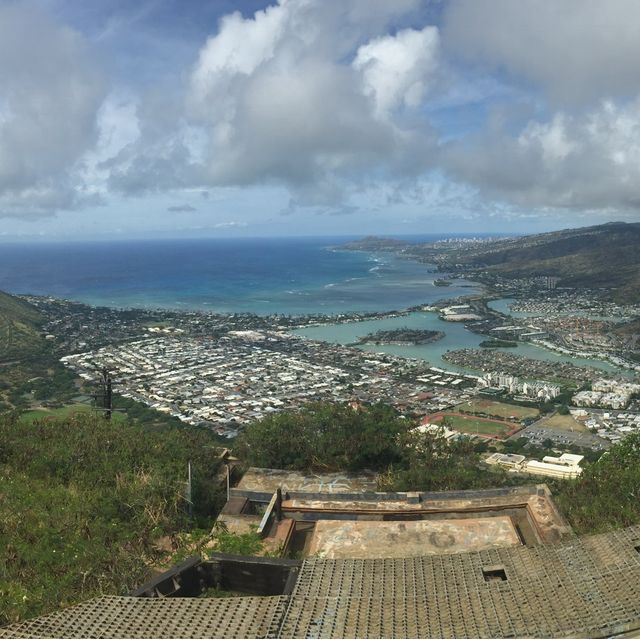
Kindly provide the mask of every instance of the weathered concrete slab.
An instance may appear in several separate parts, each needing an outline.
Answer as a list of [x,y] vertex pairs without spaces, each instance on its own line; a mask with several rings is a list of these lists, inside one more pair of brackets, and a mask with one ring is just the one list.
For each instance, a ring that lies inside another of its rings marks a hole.
[[489,548],[520,545],[520,541],[509,516],[499,516],[468,519],[405,521],[345,521],[325,520],[317,522],[309,548],[309,556],[332,559],[373,558],[401,558],[434,554],[444,554],[484,550]]
[[298,472],[274,469],[256,468],[249,468],[235,489],[242,491],[260,493],[274,493],[278,487],[284,492],[301,492],[334,494],[341,493],[376,492],[376,476],[372,474],[329,473],[325,474],[305,474]]

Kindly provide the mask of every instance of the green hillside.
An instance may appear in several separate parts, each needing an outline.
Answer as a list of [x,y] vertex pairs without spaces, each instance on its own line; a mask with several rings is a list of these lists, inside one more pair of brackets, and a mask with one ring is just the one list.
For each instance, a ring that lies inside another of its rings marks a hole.
[[26,302],[6,293],[0,292],[0,363],[22,359],[41,352],[43,345],[43,340],[40,329],[42,318],[39,311],[33,306]]
[[613,223],[599,226],[524,237],[497,242],[470,252],[465,255],[458,254],[454,256],[460,263],[486,267],[489,271],[508,276],[520,277],[534,275],[549,275],[561,278],[560,286],[617,288],[619,296],[628,296],[637,299],[640,294],[640,224]]
[[77,377],[60,363],[55,341],[46,340],[43,333],[44,319],[39,310],[27,302],[6,293],[0,292],[0,410],[24,410],[38,405],[43,401],[53,400],[57,403],[65,403],[78,392],[74,381]]
[[[0,625],[43,613],[99,595],[125,594],[147,579],[154,566],[173,561],[172,554],[182,548],[181,533],[199,526],[209,529],[224,499],[216,441],[209,432],[193,429],[148,429],[127,421],[109,421],[90,415],[77,415],[66,419],[30,421],[0,415]],[[192,467],[193,520],[189,521],[185,489],[189,461]]]
[[442,271],[465,271],[489,282],[493,276],[511,277],[551,276],[560,278],[559,286],[582,288],[614,288],[612,297],[622,303],[640,301],[640,223],[616,222],[602,225],[519,237],[480,242],[452,242],[421,244],[369,237],[347,244],[344,248],[354,250],[379,250],[406,254],[424,262],[437,264]]

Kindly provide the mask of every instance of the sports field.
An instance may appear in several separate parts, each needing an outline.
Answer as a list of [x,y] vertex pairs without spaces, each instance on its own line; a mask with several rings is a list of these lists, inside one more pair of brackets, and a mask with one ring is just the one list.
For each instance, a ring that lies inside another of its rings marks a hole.
[[456,406],[457,410],[472,412],[479,412],[498,417],[507,418],[513,417],[520,420],[530,417],[534,418],[539,416],[539,410],[535,408],[504,403],[490,400],[477,399]]
[[430,422],[440,424],[444,422],[446,426],[452,430],[458,431],[466,434],[483,436],[491,438],[503,439],[517,432],[520,428],[512,423],[456,413],[440,413],[430,416]]

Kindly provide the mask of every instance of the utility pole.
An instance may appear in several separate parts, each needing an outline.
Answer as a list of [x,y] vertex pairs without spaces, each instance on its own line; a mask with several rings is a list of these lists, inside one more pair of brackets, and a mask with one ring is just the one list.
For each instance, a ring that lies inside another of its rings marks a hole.
[[188,505],[188,509],[189,519],[192,520],[193,518],[193,512],[192,489],[192,470],[191,463],[189,460],[188,465],[188,476],[186,488],[186,501]]
[[111,377],[105,366],[103,369],[103,381],[104,397],[105,419],[110,420],[112,416],[113,407],[112,388],[112,381]]
[[103,367],[101,371],[101,392],[97,393],[93,395],[96,401],[96,405],[95,409],[104,411],[104,418],[107,420],[111,420],[113,412],[126,412],[126,409],[113,409],[113,402],[112,379],[110,373],[106,367]]

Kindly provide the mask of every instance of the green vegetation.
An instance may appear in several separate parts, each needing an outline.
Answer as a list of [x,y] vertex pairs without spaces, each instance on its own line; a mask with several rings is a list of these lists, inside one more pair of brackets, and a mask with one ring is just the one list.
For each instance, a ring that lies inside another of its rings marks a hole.
[[487,340],[484,340],[478,345],[483,348],[514,348],[518,346],[518,343],[514,341],[495,339],[491,339]]
[[[218,475],[219,468],[213,440],[206,432],[193,429],[150,430],[128,422],[112,422],[89,415],[80,414],[57,420],[19,420],[9,416],[0,416],[0,625],[42,613],[100,594],[123,594],[148,577],[151,565],[170,560],[167,548],[179,546],[179,532],[197,526],[209,527],[224,499]],[[193,521],[189,520],[185,498],[188,461],[193,467]]]
[[508,277],[555,276],[560,278],[560,285],[581,288],[595,288],[604,287],[616,289],[612,298],[626,304],[640,300],[640,254],[637,249],[640,238],[640,223],[630,224],[617,222],[602,225],[507,239],[468,250],[454,251],[445,257],[448,262],[481,267],[484,279],[490,279],[493,274]]
[[[269,467],[304,470],[320,469],[345,470],[375,469],[379,471],[379,489],[394,491],[428,491],[469,489],[528,484],[532,479],[481,465],[481,454],[487,450],[487,444],[475,444],[469,439],[447,440],[439,433],[422,433],[412,430],[416,423],[398,418],[392,410],[382,406],[364,407],[360,410],[322,405],[317,405],[298,413],[280,414],[255,423],[248,428],[239,451],[249,463]],[[640,523],[640,435],[634,433],[601,457],[597,452],[587,451],[585,469],[581,478],[571,481],[549,482],[561,508],[574,530],[580,534],[602,531]],[[524,440],[507,440],[503,445],[505,452],[520,452],[539,457],[552,451],[553,442],[549,441],[541,448],[527,447]],[[339,454],[340,446],[325,448],[332,441],[324,439],[322,431],[328,424],[346,450],[344,455]],[[373,440],[368,438],[376,419],[381,421],[383,436]],[[364,457],[355,454],[359,444],[366,449],[366,458],[376,463],[367,463]]]
[[481,466],[479,449],[467,437],[451,441],[438,434],[413,431],[402,436],[399,443],[402,450],[401,462],[389,468],[379,481],[379,490],[392,491],[433,491],[487,488],[505,485],[515,485],[529,483],[526,478],[510,475],[500,469],[490,469]]
[[[238,554],[263,554],[263,542],[254,531],[237,536],[220,527],[210,531],[213,519],[224,499],[214,439],[207,431],[142,427],[129,421],[110,421],[69,410],[66,416],[50,420],[17,419],[12,416],[0,417],[0,624],[43,613],[100,594],[125,593],[147,578],[152,567],[165,567],[183,556],[212,549]],[[418,433],[412,420],[402,418],[390,407],[379,405],[357,407],[315,403],[296,413],[280,413],[250,425],[238,443],[237,450],[248,464],[286,469],[340,471],[378,470],[380,491],[427,491],[473,489],[531,483],[531,479],[484,466],[480,458],[489,446],[464,438],[448,441],[439,433]],[[551,487],[563,512],[577,533],[600,531],[640,523],[640,435],[632,435],[598,460],[591,454],[581,479],[555,483]],[[190,460],[193,468],[193,518],[189,517],[186,499],[186,466]],[[506,441],[504,450],[519,451],[525,443]]]
[[41,328],[43,319],[38,309],[16,297],[0,292],[0,410],[28,409],[40,401],[54,399],[58,403],[68,402],[78,391],[75,385],[76,376],[61,365],[55,352],[55,341],[45,339]]
[[443,338],[446,335],[441,331],[413,329],[404,327],[396,329],[380,330],[359,338],[356,344],[407,344],[418,345],[431,343]]
[[419,244],[372,237],[347,244],[343,248],[355,250],[374,250],[400,252],[428,264],[437,264],[440,270],[445,272],[461,270],[472,278],[490,283],[498,276],[508,278],[528,278],[534,276],[553,276],[561,278],[558,285],[591,289],[604,287],[614,289],[612,298],[624,304],[640,301],[640,253],[637,249],[640,238],[640,223],[615,222],[596,226],[579,228],[473,244]]
[[[114,407],[125,410],[127,419],[131,420],[143,425],[150,426],[184,428],[184,423],[177,418],[158,411],[140,402],[114,394]],[[115,420],[118,413],[114,412],[113,417]],[[212,435],[218,442],[219,440],[218,436]]]
[[[178,550],[169,558],[172,565],[195,555],[205,556],[214,551],[223,553],[252,556],[270,554],[265,552],[263,538],[256,531],[258,526],[251,526],[251,530],[243,533],[229,532],[224,522],[216,521],[211,529],[195,528],[187,532],[180,533],[175,537]],[[225,596],[219,594],[209,596]]]
[[0,292],[0,363],[5,363],[16,358],[21,358],[39,353],[42,348],[44,340],[39,329],[42,319],[38,310],[31,305],[13,296]]
[[[58,420],[70,418],[83,414],[94,414],[92,407],[86,404],[74,404],[76,403],[56,408],[39,408],[23,412],[18,419],[23,422],[32,422],[35,420]],[[122,421],[126,419],[121,413],[114,413],[113,419],[117,421]]]
[[575,481],[558,483],[553,488],[559,505],[576,533],[583,534],[601,532],[640,523],[640,434],[635,433],[630,435],[622,442],[614,446],[595,463],[587,465],[581,477]]
[[227,531],[221,531],[213,535],[215,546],[215,551],[218,552],[239,555],[259,555],[263,554],[264,546],[263,541],[259,534],[254,530],[244,533],[231,533]]
[[[59,362],[60,353],[56,341],[45,339],[41,330],[43,320],[39,310],[30,304],[16,297],[0,292],[0,411],[20,411],[22,421],[44,418],[64,418],[77,412],[91,412],[91,406],[78,403],[77,398],[82,392],[91,393],[98,390],[91,385],[83,390],[83,383],[74,373]],[[131,399],[114,396],[114,404],[117,408],[126,409],[127,418],[144,425],[182,427],[182,423],[176,418],[157,411]],[[114,413],[114,421],[123,420],[123,414]]]
[[[381,490],[446,490],[452,488],[487,487],[502,482],[502,475],[481,468],[477,445],[466,439],[450,443],[442,435],[410,431],[417,425],[411,420],[401,418],[393,408],[379,404],[354,409],[347,405],[315,404],[294,413],[282,413],[268,417],[249,426],[239,440],[236,452],[250,465],[293,470],[344,471],[374,470],[381,472]],[[519,479],[510,476],[511,482],[520,483]]]
[[410,422],[400,417],[393,408],[380,404],[354,409],[347,405],[316,403],[308,406],[297,413],[287,412],[271,415],[250,425],[240,437],[237,446],[238,453],[252,466],[297,470],[320,469],[328,471],[339,470],[355,471],[364,469],[381,470],[399,459],[398,434],[405,432]]

